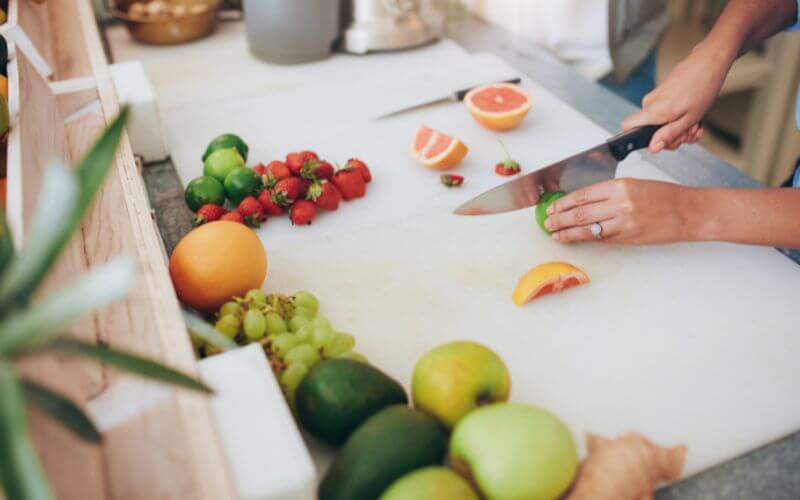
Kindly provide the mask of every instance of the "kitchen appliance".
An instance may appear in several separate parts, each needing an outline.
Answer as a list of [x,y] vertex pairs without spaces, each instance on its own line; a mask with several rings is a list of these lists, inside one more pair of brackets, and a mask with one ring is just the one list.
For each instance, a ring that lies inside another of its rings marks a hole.
[[541,193],[545,191],[564,191],[568,193],[577,189],[615,178],[618,163],[626,159],[631,152],[647,147],[656,131],[662,127],[658,125],[648,125],[621,133],[599,145],[503,184],[479,195],[457,208],[454,213],[458,215],[491,215],[530,207],[538,204]]
[[431,42],[437,38],[430,26],[421,18],[419,0],[347,0],[350,4],[352,22],[345,32],[343,39],[343,49],[351,53],[362,54],[373,51],[396,50],[422,45]]

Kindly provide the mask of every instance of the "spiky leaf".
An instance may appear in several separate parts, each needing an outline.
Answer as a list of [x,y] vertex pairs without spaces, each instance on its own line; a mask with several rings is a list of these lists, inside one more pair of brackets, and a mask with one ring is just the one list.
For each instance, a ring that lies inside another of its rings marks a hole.
[[191,335],[224,351],[235,348],[237,344],[229,338],[220,332],[212,325],[206,322],[196,314],[184,310],[183,315],[189,331]]
[[82,440],[94,443],[101,443],[102,437],[92,422],[77,405],[67,398],[31,381],[22,379],[22,385],[26,400],[48,414],[71,431]]

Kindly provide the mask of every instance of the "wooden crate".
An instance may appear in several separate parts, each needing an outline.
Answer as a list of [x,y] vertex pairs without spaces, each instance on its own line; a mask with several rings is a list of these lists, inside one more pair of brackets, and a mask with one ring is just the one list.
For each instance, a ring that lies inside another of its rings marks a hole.
[[[58,499],[128,498],[223,499],[234,498],[234,491],[215,431],[207,398],[186,391],[169,389],[115,374],[100,366],[70,358],[45,356],[21,362],[18,367],[26,375],[67,394],[96,414],[105,440],[100,447],[85,444],[31,408],[31,433]],[[75,164],[118,111],[119,107],[89,0],[52,0],[40,5],[29,0],[10,0],[9,23],[18,23],[54,72],[49,80],[40,75],[23,52],[11,45],[12,61],[9,66],[10,106],[13,118],[8,147],[9,204],[8,214],[19,243],[30,220],[46,165],[53,158]],[[45,286],[45,293],[71,280],[86,269],[122,254],[134,257],[140,266],[141,278],[128,299],[103,310],[71,330],[73,335],[151,356],[196,377],[195,357],[187,336],[146,195],[127,137],[123,137],[114,165],[90,212]]]

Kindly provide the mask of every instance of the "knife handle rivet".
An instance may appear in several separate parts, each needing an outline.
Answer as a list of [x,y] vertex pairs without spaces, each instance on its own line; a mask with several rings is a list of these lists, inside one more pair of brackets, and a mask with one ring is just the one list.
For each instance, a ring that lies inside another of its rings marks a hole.
[[627,145],[627,149],[629,152],[633,150],[634,146],[633,143],[628,143]]

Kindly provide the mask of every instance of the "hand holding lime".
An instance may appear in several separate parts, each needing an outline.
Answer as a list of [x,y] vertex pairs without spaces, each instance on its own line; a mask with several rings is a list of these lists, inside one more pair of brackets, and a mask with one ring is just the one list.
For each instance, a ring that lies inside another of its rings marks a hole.
[[202,158],[205,163],[207,157],[217,150],[235,148],[239,153],[245,162],[247,161],[249,148],[245,142],[238,136],[234,134],[222,134],[213,139],[209,144]]
[[544,224],[547,218],[547,209],[554,201],[566,195],[566,193],[562,191],[545,191],[541,196],[539,202],[536,206],[536,220],[541,229],[548,235],[553,234],[545,226]]
[[187,204],[192,211],[197,211],[202,205],[209,204],[213,204],[222,205],[225,200],[225,194],[223,186],[219,181],[212,177],[204,176],[193,179],[188,183],[185,193],[185,200]]
[[245,166],[244,160],[236,148],[228,148],[215,151],[207,157],[204,164],[203,175],[215,178],[221,183],[224,183],[225,179],[232,171]]
[[246,196],[255,196],[262,186],[261,177],[251,169],[243,167],[232,170],[225,179],[224,186],[227,197],[234,205],[238,205]]

